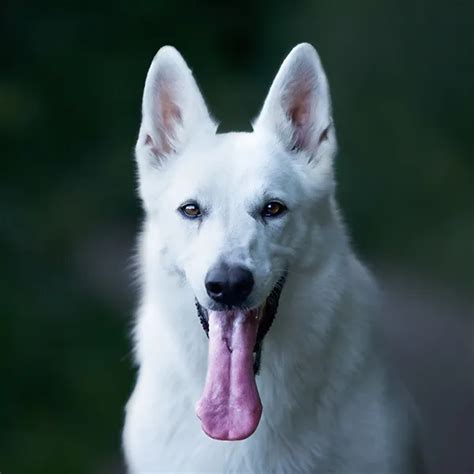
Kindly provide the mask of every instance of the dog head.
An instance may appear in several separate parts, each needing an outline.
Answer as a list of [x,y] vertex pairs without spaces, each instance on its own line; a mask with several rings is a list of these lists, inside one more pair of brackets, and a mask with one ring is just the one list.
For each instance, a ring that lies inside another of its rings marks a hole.
[[143,118],[136,148],[140,192],[149,221],[154,222],[159,229],[157,247],[166,258],[171,268],[185,276],[199,302],[206,308],[220,309],[224,306],[241,305],[252,308],[260,305],[289,266],[304,264],[317,256],[304,253],[308,238],[313,237],[326,218],[328,202],[334,186],[332,160],[336,147],[327,80],[316,51],[309,44],[301,44],[293,49],[282,65],[271,87],[261,112],[253,126],[253,133],[236,133],[216,134],[216,125],[210,116],[191,72],[178,52],[173,47],[164,47],[157,53],[148,72],[143,99]]

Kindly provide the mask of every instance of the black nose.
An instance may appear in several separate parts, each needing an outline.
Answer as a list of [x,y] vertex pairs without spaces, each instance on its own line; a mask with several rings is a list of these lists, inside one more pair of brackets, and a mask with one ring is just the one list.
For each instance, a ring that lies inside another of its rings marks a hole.
[[238,266],[230,267],[226,265],[219,265],[210,270],[206,276],[205,285],[208,295],[215,301],[227,306],[239,306],[244,302],[252,290],[254,284],[254,280],[251,272],[246,268]]

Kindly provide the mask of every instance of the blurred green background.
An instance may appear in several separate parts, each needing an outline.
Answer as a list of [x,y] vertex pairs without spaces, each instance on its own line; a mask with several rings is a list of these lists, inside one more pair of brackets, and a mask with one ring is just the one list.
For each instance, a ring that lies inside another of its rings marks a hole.
[[157,49],[164,44],[176,45],[193,69],[211,110],[221,122],[220,130],[249,129],[249,123],[257,114],[280,62],[295,44],[305,40],[317,46],[331,83],[340,150],[337,165],[339,199],[351,230],[355,248],[375,268],[387,290],[389,302],[380,326],[394,363],[422,406],[426,447],[432,473],[471,472],[474,468],[474,388],[474,336],[472,294],[474,224],[473,217],[474,3],[435,0],[281,1],[200,2],[53,0],[33,2],[4,0],[0,6],[0,142],[1,146],[0,233],[2,280],[0,287],[0,472],[5,473],[123,473],[119,440],[124,406],[134,381],[129,339],[135,296],[130,270],[135,234],[141,222],[132,152],[139,125],[141,93],[147,69]]

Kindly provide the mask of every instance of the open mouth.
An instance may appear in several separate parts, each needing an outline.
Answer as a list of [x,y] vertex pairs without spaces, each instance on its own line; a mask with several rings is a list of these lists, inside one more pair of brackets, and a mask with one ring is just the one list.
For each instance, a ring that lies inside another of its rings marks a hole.
[[212,438],[220,440],[241,440],[250,436],[258,426],[262,411],[262,407],[255,380],[260,367],[263,340],[273,322],[277,312],[280,295],[286,279],[286,272],[277,282],[270,294],[261,306],[251,309],[233,308],[222,311],[207,310],[196,301],[196,305],[202,326],[209,338],[209,346],[208,367],[205,385],[201,398],[197,403],[196,412],[201,421],[203,431]]

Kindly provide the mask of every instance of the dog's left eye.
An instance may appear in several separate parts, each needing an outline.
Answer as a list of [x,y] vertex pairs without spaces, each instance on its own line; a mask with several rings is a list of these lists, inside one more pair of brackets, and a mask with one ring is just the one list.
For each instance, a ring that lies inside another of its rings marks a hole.
[[192,203],[183,204],[179,209],[180,213],[185,217],[191,219],[193,219],[201,217],[202,215],[201,211],[197,203],[190,202]]
[[271,201],[267,203],[266,203],[261,212],[262,217],[269,218],[276,217],[280,215],[287,210],[287,207],[282,203],[278,201]]

